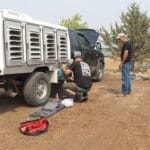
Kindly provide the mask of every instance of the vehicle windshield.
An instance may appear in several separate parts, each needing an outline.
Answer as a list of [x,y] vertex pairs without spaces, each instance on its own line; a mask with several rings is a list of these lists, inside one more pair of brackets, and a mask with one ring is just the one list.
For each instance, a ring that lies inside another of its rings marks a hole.
[[88,42],[83,36],[79,35],[78,34],[79,40],[79,44],[80,42],[81,49],[90,49],[90,46]]

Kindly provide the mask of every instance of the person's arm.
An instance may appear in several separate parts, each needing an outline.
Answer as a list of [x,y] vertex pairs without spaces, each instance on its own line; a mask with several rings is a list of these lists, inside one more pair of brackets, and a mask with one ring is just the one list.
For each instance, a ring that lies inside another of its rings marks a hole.
[[68,75],[72,73],[72,70],[64,64],[62,64],[61,67],[62,70],[65,75]]
[[128,57],[128,50],[125,50],[123,54],[122,60],[119,66],[119,69],[121,69],[123,64],[126,60]]

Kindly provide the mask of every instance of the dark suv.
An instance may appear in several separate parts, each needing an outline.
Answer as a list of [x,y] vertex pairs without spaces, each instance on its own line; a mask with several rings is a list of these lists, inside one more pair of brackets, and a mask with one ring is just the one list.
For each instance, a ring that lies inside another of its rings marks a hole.
[[81,29],[79,30],[69,30],[69,34],[71,49],[71,57],[73,58],[78,55],[81,55],[84,61],[88,63],[89,64],[91,69],[92,77],[95,81],[101,81],[103,77],[104,63],[104,56],[101,51],[101,44],[99,41],[98,43],[99,33],[92,29]]

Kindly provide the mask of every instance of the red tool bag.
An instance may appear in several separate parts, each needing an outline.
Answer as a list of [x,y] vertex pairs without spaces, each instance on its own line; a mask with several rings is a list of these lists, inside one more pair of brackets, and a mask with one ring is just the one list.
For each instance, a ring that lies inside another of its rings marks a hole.
[[28,135],[35,136],[45,132],[48,130],[49,123],[47,119],[43,117],[40,118],[35,120],[33,120],[20,123],[20,127],[19,128],[21,133],[25,135]]

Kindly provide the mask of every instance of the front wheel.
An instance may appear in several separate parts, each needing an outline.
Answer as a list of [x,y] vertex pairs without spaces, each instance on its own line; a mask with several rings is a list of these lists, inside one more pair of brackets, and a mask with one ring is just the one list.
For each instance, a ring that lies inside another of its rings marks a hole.
[[103,77],[104,71],[104,64],[103,66],[102,62],[99,62],[96,67],[95,75],[96,77],[96,81],[101,81]]
[[25,83],[23,90],[23,95],[24,93],[25,100],[29,105],[33,106],[37,106],[45,104],[47,102],[50,95],[50,86],[49,79],[47,74],[42,72],[36,72],[34,73],[30,76],[28,78]]

